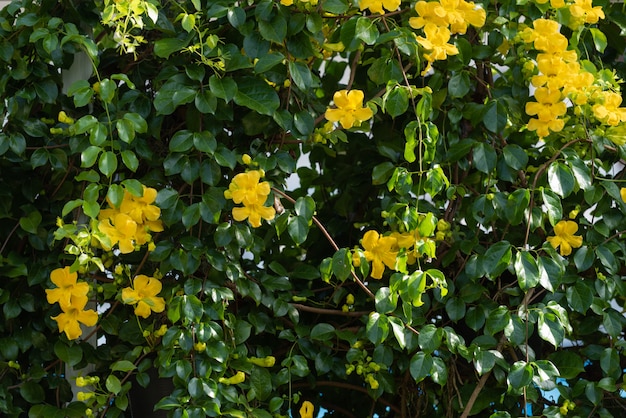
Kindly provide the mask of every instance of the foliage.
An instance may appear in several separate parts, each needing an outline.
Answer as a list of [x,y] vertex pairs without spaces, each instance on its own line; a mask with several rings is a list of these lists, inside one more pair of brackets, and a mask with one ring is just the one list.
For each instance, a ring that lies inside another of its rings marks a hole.
[[130,416],[134,391],[151,385],[159,375],[172,384],[154,406],[174,417],[228,416],[233,417],[338,416],[418,417],[620,416],[626,404],[622,397],[624,338],[626,195],[624,173],[626,108],[621,107],[625,23],[624,4],[600,0],[468,2],[464,1],[336,0],[162,0],[16,0],[0,12],[0,181],[0,415],[37,417]]

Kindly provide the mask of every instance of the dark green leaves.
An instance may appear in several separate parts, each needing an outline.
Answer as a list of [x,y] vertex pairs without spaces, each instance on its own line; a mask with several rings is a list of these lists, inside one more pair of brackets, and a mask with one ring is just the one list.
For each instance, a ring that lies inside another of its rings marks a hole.
[[234,96],[234,100],[238,105],[247,107],[262,114],[271,116],[278,108],[280,104],[279,98],[274,89],[265,82],[256,78],[242,78],[237,84],[238,89]]

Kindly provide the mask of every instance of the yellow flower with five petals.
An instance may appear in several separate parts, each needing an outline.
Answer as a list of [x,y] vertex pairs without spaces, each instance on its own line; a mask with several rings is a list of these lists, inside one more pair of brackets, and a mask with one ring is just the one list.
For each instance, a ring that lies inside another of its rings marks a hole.
[[397,238],[390,236],[382,236],[377,232],[373,230],[369,230],[364,235],[362,239],[362,244],[364,251],[364,255],[367,260],[372,262],[372,268],[371,277],[377,279],[381,279],[386,265],[391,269],[395,268],[397,253],[394,249],[397,248]]
[[144,275],[137,275],[133,281],[133,286],[122,289],[122,300],[124,304],[137,305],[134,311],[135,315],[145,318],[149,317],[152,312],[158,313],[164,311],[165,307],[165,302],[163,298],[157,296],[162,289],[162,284],[158,279]]
[[363,107],[364,93],[360,90],[341,90],[334,93],[333,99],[334,103],[337,108],[328,108],[325,113],[326,119],[332,122],[339,122],[344,129],[348,129],[360,123],[370,119],[373,115],[373,111],[367,106]]
[[88,296],[72,296],[70,305],[65,307],[61,305],[63,312],[51,319],[56,321],[60,332],[64,332],[69,340],[77,339],[82,333],[80,323],[81,323],[87,326],[93,326],[97,323],[98,315],[96,311],[84,309],[88,301]]
[[583,237],[574,235],[578,231],[578,226],[576,222],[568,220],[560,220],[554,227],[555,236],[548,236],[547,241],[556,249],[560,247],[559,251],[562,256],[567,256],[571,254],[573,248],[581,247],[583,241]]
[[72,304],[72,297],[85,297],[89,291],[89,285],[84,282],[78,283],[77,280],[78,276],[76,272],[71,272],[69,266],[53,270],[50,274],[50,280],[58,287],[53,289],[46,289],[47,300],[49,304],[59,303],[62,309],[69,308]]

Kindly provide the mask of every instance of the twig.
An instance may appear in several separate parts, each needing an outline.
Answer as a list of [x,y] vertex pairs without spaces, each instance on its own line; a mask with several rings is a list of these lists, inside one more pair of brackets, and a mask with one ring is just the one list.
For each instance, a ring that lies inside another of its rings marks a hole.
[[[335,251],[339,251],[339,247],[322,224],[315,215],[312,218],[313,221],[327,239]],[[351,274],[356,283],[361,287],[370,298],[375,299],[375,295],[369,289],[359,278],[351,269]],[[276,188],[272,187],[273,191],[286,199],[293,204],[297,203],[293,198],[282,191]]]
[[360,317],[365,315],[369,315],[370,311],[351,311],[345,312],[341,310],[321,308],[313,307],[297,303],[289,303],[294,307],[299,310],[315,313],[327,315],[337,315],[353,317]]

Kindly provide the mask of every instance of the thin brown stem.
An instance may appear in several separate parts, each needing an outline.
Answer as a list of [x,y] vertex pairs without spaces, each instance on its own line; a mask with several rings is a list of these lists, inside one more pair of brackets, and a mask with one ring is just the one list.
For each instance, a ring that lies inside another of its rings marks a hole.
[[[316,225],[329,242],[335,251],[339,251],[339,247],[323,225],[317,218],[315,215],[311,218]],[[369,289],[359,278],[354,271],[351,271],[351,275],[355,281],[364,291],[370,298],[374,299],[375,295]],[[278,189],[273,187],[272,190],[293,204],[296,203],[295,199],[288,195],[284,192]]]
[[360,317],[371,313],[367,311],[351,311],[345,312],[341,310],[321,308],[313,307],[297,303],[291,303],[292,306],[299,310],[325,315],[334,315],[354,317]]

